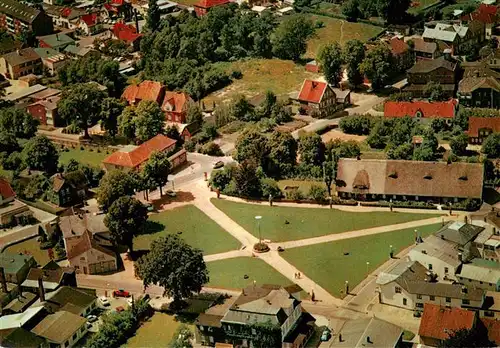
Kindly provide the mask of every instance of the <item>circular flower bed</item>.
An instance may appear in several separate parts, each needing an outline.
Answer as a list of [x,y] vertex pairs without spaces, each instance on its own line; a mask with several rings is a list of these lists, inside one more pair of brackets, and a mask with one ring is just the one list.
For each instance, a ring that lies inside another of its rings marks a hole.
[[269,246],[265,243],[256,243],[253,247],[254,251],[258,253],[262,253],[267,252],[270,250]]

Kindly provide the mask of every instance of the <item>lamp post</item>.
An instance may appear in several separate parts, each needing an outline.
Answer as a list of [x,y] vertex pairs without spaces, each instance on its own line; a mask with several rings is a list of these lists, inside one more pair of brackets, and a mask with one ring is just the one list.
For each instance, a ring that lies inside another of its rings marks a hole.
[[260,221],[262,218],[262,216],[258,215],[260,216],[255,216],[255,218],[257,222],[258,230],[259,240],[259,244],[263,243],[262,242],[261,233],[260,225]]
[[366,265],[366,271],[368,275],[369,269],[370,262],[368,262],[367,260]]
[[393,246],[391,245],[390,245],[390,257],[392,260],[394,252],[393,250]]

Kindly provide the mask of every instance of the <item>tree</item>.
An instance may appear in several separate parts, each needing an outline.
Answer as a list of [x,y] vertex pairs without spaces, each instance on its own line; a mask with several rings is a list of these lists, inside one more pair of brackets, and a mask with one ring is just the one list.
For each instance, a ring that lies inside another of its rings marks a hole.
[[191,340],[192,340],[194,336],[192,331],[187,325],[183,324],[181,324],[177,329],[173,336],[172,340],[169,343],[168,347],[173,348],[192,348]]
[[250,332],[252,332],[252,346],[256,348],[276,348],[282,346],[281,334],[281,330],[279,326],[273,323],[269,320],[266,322],[258,322],[252,323],[249,327]]
[[155,31],[158,28],[160,20],[160,10],[159,8],[156,0],[149,0],[148,2],[147,19],[146,17],[147,22],[147,26],[151,31]]
[[262,196],[262,197],[267,198],[270,196],[274,199],[275,198],[281,198],[283,194],[278,184],[274,179],[269,178],[265,178],[261,180]]
[[379,16],[383,18],[386,22],[391,24],[400,23],[405,19],[406,13],[411,4],[411,0],[379,0],[375,2],[375,3]]
[[168,181],[168,176],[171,169],[171,165],[165,152],[153,152],[145,164],[142,170],[142,174],[146,181],[150,182],[152,186],[153,185],[159,186],[160,194],[160,198],[162,195],[162,188]]
[[450,146],[453,153],[460,156],[466,153],[466,149],[468,144],[468,136],[465,134],[461,134],[452,138],[450,142]]
[[20,146],[19,145],[16,137],[13,133],[5,131],[0,131],[0,153],[4,152],[8,154],[19,150]]
[[252,161],[259,165],[264,167],[264,166],[268,152],[269,152],[266,143],[266,137],[262,135],[256,130],[247,128],[239,135],[236,141],[235,147],[236,151],[233,155],[233,157],[236,161],[241,162],[248,160]]
[[388,159],[399,160],[412,160],[413,148],[412,144],[408,143],[404,143],[404,144],[398,146],[394,145],[389,146],[389,148],[387,151],[387,157]]
[[198,104],[189,101],[187,109],[186,122],[187,123],[189,124],[197,122],[201,126],[203,123],[203,116],[202,111],[198,105]]
[[148,217],[146,207],[141,202],[134,198],[129,196],[122,196],[112,203],[104,220],[104,224],[109,229],[111,238],[115,245],[118,244],[123,244],[128,246],[130,253],[133,253],[133,240],[134,236],[139,234],[143,229]]
[[431,101],[438,101],[445,100],[447,99],[442,87],[440,84],[432,81],[430,81],[425,85],[424,92],[423,92],[425,97],[429,99]]
[[232,107],[233,115],[235,119],[246,121],[251,121],[255,120],[255,115],[256,117],[254,110],[253,105],[249,103],[245,96],[241,95],[234,100]]
[[361,155],[361,151],[358,142],[351,140],[347,141],[343,141],[339,139],[331,140],[326,144],[326,154],[330,157],[329,160],[333,157],[333,153],[339,158],[356,158]]
[[133,196],[136,186],[136,184],[130,175],[124,172],[117,170],[109,171],[102,177],[99,183],[99,187],[97,191],[97,196],[96,196],[98,204],[102,207],[104,211],[107,211],[114,201],[123,196]]
[[447,123],[445,119],[441,118],[435,118],[431,120],[430,127],[433,131],[435,134],[448,130],[450,127]]
[[177,303],[183,299],[201,291],[203,285],[209,281],[208,271],[204,262],[202,251],[191,246],[174,234],[169,234],[165,237],[160,237],[154,240],[151,244],[149,253],[141,257],[135,264],[135,270],[138,277],[143,280],[144,287],[155,284],[164,288],[164,296],[173,297],[173,301]]
[[72,124],[80,130],[84,130],[84,137],[89,138],[88,128],[94,126],[99,120],[101,113],[101,107],[105,94],[96,87],[95,84],[85,83],[79,83],[71,86],[63,91],[61,98],[58,104],[58,114],[67,122]]
[[325,184],[328,195],[328,197],[332,197],[331,187],[332,183],[336,180],[338,164],[338,160],[339,158],[337,154],[333,151],[331,153],[331,158],[329,161],[325,161],[323,164],[323,180]]
[[377,44],[374,48],[369,51],[359,67],[360,72],[368,77],[371,82],[373,89],[379,89],[384,86],[393,72],[394,68],[392,63],[393,59],[390,49],[384,44]]
[[36,136],[28,141],[25,145],[22,151],[22,155],[24,163],[29,169],[45,171],[50,174],[56,172],[58,164],[59,156],[58,151],[50,140],[44,136]]
[[292,173],[296,164],[297,152],[297,143],[290,133],[275,131],[271,135],[267,141],[267,147],[269,150],[269,166],[267,172],[267,174],[273,177],[287,176]]
[[33,137],[37,131],[37,127],[39,123],[38,120],[28,113],[23,109],[15,107],[8,107],[0,110],[0,133],[8,132],[19,138],[29,139]]
[[133,139],[135,136],[136,127],[135,126],[135,121],[136,115],[134,106],[127,106],[122,112],[118,119],[118,133],[128,139]]
[[441,341],[438,345],[439,348],[466,348],[481,347],[494,347],[497,345],[493,342],[489,341],[488,337],[488,333],[483,325],[478,325],[471,329],[459,329],[452,332],[447,339]]
[[389,139],[391,144],[397,145],[401,145],[408,142],[411,142],[414,129],[416,128],[416,123],[410,116],[406,116],[398,119],[393,122],[391,133],[390,131],[389,135]]
[[257,165],[252,161],[243,161],[240,165],[236,167],[233,173],[233,179],[235,183],[236,193],[241,197],[258,198],[262,196],[262,189],[260,179],[257,174]]
[[107,97],[102,102],[100,116],[100,120],[102,127],[106,130],[109,135],[113,137],[117,134],[118,130],[118,118],[122,113],[126,105],[121,101],[115,98]]
[[135,134],[136,138],[143,142],[146,141],[163,132],[165,117],[160,108],[158,104],[154,101],[142,100],[135,109],[136,117],[134,121],[135,127]]
[[306,52],[307,44],[308,39],[314,35],[315,31],[314,25],[312,21],[303,15],[293,15],[282,21],[274,32],[271,40],[273,45],[273,52],[276,57],[283,59],[288,59],[296,61],[300,58],[300,56]]
[[328,83],[335,86],[339,86],[342,79],[342,70],[343,58],[341,46],[336,42],[326,45],[321,48],[318,55],[318,59],[326,79]]
[[348,20],[353,21],[360,17],[362,15],[361,14],[358,8],[359,4],[358,0],[349,0],[345,2],[344,2],[342,6],[342,13]]
[[360,85],[363,81],[363,75],[360,71],[360,66],[363,61],[365,57],[365,49],[364,45],[361,41],[357,40],[349,40],[346,44],[344,48],[344,61],[347,66],[347,75],[349,83],[354,87]]
[[345,117],[340,120],[339,126],[344,133],[350,134],[363,135],[369,135],[374,121],[372,116],[362,115],[353,115],[351,116]]
[[500,133],[491,133],[484,141],[482,147],[482,152],[487,155],[488,158],[500,158]]
[[298,146],[298,150],[300,157],[300,162],[306,164],[315,166],[319,166],[323,163],[325,156],[325,147],[319,135],[315,133],[307,133],[299,137]]

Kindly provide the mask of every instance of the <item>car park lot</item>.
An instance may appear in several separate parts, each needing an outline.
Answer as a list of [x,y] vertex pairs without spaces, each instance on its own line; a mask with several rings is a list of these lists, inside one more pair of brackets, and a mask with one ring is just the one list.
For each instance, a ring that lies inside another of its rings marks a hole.
[[[89,332],[98,332],[99,328],[102,323],[102,315],[108,312],[113,311],[117,311],[117,308],[121,308],[126,309],[130,306],[129,303],[132,298],[120,297],[113,298],[115,297],[101,295],[98,297],[97,304],[97,308],[89,315],[97,317],[97,321],[87,315],[87,327]],[[101,299],[104,297],[110,305],[104,305]],[[108,291],[108,295],[112,293],[112,291]]]

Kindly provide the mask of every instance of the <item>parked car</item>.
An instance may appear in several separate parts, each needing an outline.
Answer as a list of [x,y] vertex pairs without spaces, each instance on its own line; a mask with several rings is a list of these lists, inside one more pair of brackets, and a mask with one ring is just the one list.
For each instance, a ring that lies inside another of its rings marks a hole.
[[89,323],[91,323],[97,321],[98,319],[96,315],[94,315],[90,314],[92,315],[87,315],[86,318]]
[[171,197],[176,197],[176,192],[172,190],[168,190],[167,189],[166,194]]
[[109,300],[105,296],[101,296],[100,298],[99,296],[99,301],[101,305],[105,306],[109,306],[110,304]]
[[321,336],[320,340],[324,342],[328,341],[331,337],[331,332],[327,327],[323,332]]
[[122,289],[117,290],[113,291],[113,297],[130,297],[130,293],[129,292]]
[[222,161],[217,161],[213,163],[213,169],[218,169],[224,167],[224,162]]

